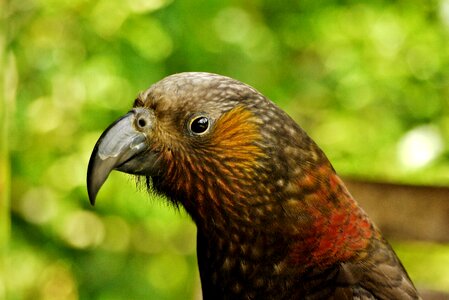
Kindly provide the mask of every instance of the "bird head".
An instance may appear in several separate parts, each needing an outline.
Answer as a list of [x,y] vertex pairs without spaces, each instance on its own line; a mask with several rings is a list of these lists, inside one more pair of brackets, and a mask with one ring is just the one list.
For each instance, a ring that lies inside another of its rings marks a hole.
[[168,77],[155,84],[139,95],[130,111],[107,128],[96,144],[89,162],[87,181],[89,199],[93,205],[98,192],[112,170],[138,175],[145,176],[153,189],[165,195],[176,204],[181,203],[197,222],[212,217],[215,222],[224,216],[235,217],[248,222],[257,222],[257,214],[265,217],[274,211],[273,204],[279,199],[288,199],[288,193],[298,185],[292,180],[306,174],[320,162],[330,167],[321,151],[296,123],[284,112],[255,89],[234,79],[209,73],[180,73]]

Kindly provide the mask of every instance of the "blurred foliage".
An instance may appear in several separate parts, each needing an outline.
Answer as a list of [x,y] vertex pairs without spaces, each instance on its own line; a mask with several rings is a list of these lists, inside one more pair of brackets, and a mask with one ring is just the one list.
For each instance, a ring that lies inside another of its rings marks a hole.
[[[449,185],[449,0],[371,1],[306,0],[285,2],[265,0],[236,1],[110,0],[87,1],[83,0],[10,0],[1,2],[0,59],[2,70],[1,108],[2,158],[10,157],[9,163],[2,161],[2,170],[11,165],[12,178],[0,177],[0,186],[11,181],[11,229],[8,254],[0,278],[0,298],[17,299],[195,299],[200,295],[195,255],[195,227],[184,212],[166,206],[164,201],[137,191],[127,175],[113,173],[101,192],[95,209],[89,208],[85,185],[85,177],[88,159],[97,138],[106,126],[129,109],[136,94],[168,74],[184,71],[208,71],[230,76],[254,86],[290,113],[324,149],[339,172],[344,175],[409,183]],[[417,285],[434,282],[433,288],[449,290],[448,271],[435,264],[433,270],[425,261],[430,257],[447,257],[448,248],[417,248],[409,253],[397,245]],[[2,207],[1,233],[8,230],[7,215]],[[7,233],[0,240],[2,248],[8,242]],[[425,258],[415,260],[417,253],[427,253]],[[5,127],[10,129],[5,143]],[[7,190],[1,190],[5,199]]]

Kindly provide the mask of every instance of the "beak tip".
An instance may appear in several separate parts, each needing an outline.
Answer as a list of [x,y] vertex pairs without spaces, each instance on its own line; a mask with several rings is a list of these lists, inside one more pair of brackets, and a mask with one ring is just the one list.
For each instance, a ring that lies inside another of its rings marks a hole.
[[95,205],[96,198],[98,191],[98,189],[95,189],[92,184],[92,181],[90,180],[90,176],[88,176],[87,185],[87,191],[90,204],[93,206]]
[[87,191],[90,204],[93,206],[95,205],[97,195],[101,187],[106,180],[110,171],[109,167],[104,168],[99,160],[95,150],[90,160],[88,168],[87,179]]
[[95,206],[96,199],[96,195],[93,195],[89,192],[88,191],[89,197],[89,201],[91,205],[91,206]]

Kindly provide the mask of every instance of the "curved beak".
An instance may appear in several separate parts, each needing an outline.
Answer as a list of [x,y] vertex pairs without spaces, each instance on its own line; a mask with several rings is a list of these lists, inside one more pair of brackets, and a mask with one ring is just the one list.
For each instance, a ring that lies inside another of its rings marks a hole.
[[[109,126],[101,135],[94,148],[89,161],[87,176],[87,187],[90,203],[94,205],[97,194],[113,169],[131,174],[146,175],[155,167],[155,154],[149,151],[149,143],[145,129],[150,129],[153,127],[152,116],[145,109],[135,109],[119,119]],[[135,121],[136,117],[145,118],[145,128],[136,129]]]

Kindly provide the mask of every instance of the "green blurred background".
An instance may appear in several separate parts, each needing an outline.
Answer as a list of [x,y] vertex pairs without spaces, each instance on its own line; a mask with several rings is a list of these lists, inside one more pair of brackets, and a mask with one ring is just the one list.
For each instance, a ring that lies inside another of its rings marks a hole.
[[[195,227],[183,211],[178,211],[143,191],[136,191],[134,180],[128,176],[114,172],[101,191],[95,209],[88,204],[85,182],[88,158],[98,137],[106,126],[129,109],[137,93],[169,74],[184,71],[208,71],[230,76],[250,84],[273,100],[301,124],[326,152],[340,174],[365,179],[415,184],[449,186],[449,0],[378,1],[330,0],[275,1],[265,0],[236,1],[106,0],[1,0],[0,5],[0,248],[0,299],[199,299],[200,293],[195,254]],[[416,284],[421,287],[449,291],[449,245],[395,241],[395,247]]]

